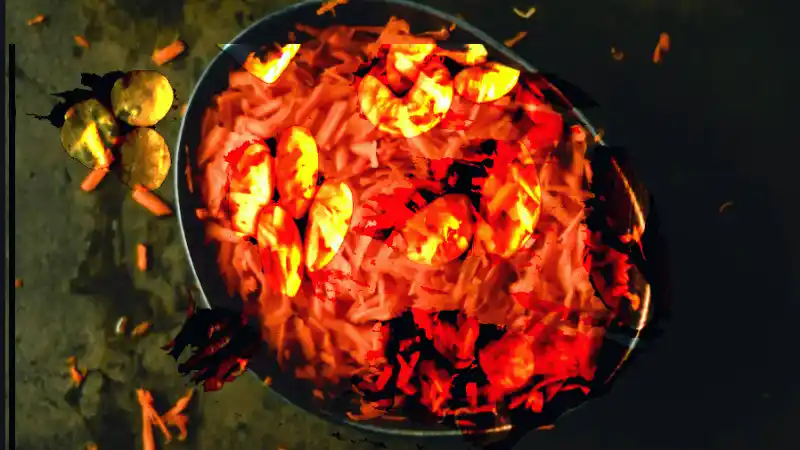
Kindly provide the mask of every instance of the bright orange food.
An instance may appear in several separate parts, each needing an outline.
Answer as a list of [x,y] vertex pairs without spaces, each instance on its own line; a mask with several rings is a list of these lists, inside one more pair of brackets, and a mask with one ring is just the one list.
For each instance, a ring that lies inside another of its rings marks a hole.
[[[230,292],[257,309],[265,338],[286,372],[313,382],[321,389],[348,385],[355,374],[361,393],[397,387],[404,401],[417,401],[439,416],[494,411],[494,404],[515,392],[514,405],[538,410],[572,378],[592,379],[598,346],[611,312],[595,294],[585,261],[588,231],[584,219],[584,202],[588,197],[587,132],[579,126],[565,127],[563,114],[545,100],[541,78],[489,60],[487,49],[476,43],[461,50],[441,49],[433,37],[412,35],[406,22],[394,19],[384,27],[335,27],[319,30],[299,25],[297,30],[312,37],[263,56],[249,55],[243,69],[230,73],[229,86],[205,113],[193,182],[205,203],[199,218],[207,222],[207,235],[216,245],[219,268]],[[386,403],[363,400],[353,408],[352,419],[386,418],[401,420]],[[456,388],[458,370],[480,369],[490,381]],[[422,341],[453,363],[447,368],[420,357]],[[397,320],[407,320],[416,335],[404,338],[396,329]],[[502,330],[490,344],[477,344],[489,326]]]

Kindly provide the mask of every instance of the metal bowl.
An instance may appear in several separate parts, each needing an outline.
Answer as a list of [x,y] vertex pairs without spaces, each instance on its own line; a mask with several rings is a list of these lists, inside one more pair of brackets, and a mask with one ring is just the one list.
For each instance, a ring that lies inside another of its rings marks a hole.
[[[657,328],[649,326],[656,318],[662,318],[666,299],[663,244],[658,233],[650,197],[634,180],[621,150],[609,147],[598,137],[598,144],[590,150],[596,180],[592,188],[597,196],[606,200],[592,205],[595,225],[592,231],[599,231],[612,242],[626,226],[631,227],[631,211],[641,207],[648,222],[641,244],[647,259],[636,256],[639,247],[617,243],[620,249],[630,253],[635,264],[631,287],[643,300],[638,312],[632,311],[613,325],[601,350],[594,385],[589,397],[602,394],[646,337],[645,331]],[[407,20],[415,32],[438,29],[457,24],[447,44],[483,43],[493,60],[528,72],[537,72],[535,68],[507,47],[460,19],[424,5],[404,0],[361,0],[336,7],[336,16],[315,14],[321,2],[311,1],[296,4],[264,17],[234,38],[230,45],[255,49],[274,42],[283,42],[298,22],[318,28],[334,25],[383,25],[393,16]],[[182,237],[200,293],[197,304],[207,308],[222,307],[241,312],[242,300],[228,296],[216,262],[216,248],[206,242],[203,223],[196,217],[195,210],[204,206],[198,195],[190,193],[184,164],[190,164],[191,173],[199,173],[193,157],[200,143],[200,127],[204,112],[215,96],[227,88],[229,73],[237,68],[234,60],[221,54],[214,58],[200,78],[192,94],[181,126],[174,167],[176,167],[175,196]],[[331,420],[381,434],[424,437],[460,436],[464,431],[441,425],[419,425],[377,420],[363,422],[348,420],[341,405],[331,404],[321,408],[314,400],[311,386],[282,374],[266,349],[251,360],[250,369],[261,379],[270,376],[273,380],[271,388],[286,401]],[[501,433],[519,434],[539,425],[548,424],[586,401],[586,396],[559,395],[539,414],[509,411],[502,424],[480,433],[497,436]],[[573,107],[556,86],[552,86],[553,98],[596,138],[596,132],[580,111]]]

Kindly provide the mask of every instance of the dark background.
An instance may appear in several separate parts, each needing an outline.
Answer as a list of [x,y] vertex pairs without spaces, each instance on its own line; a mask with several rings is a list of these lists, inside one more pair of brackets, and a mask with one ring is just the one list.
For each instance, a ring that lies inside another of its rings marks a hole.
[[[800,382],[793,369],[798,352],[798,263],[791,258],[800,250],[792,216],[796,215],[798,149],[791,100],[798,74],[793,16],[776,2],[705,0],[543,0],[531,5],[518,1],[426,1],[465,19],[501,40],[525,29],[529,35],[514,49],[544,71],[556,73],[588,92],[601,106],[588,114],[610,142],[630,149],[640,175],[655,196],[672,256],[674,317],[660,343],[635,363],[609,394],[561,420],[554,430],[533,434],[515,448],[613,450],[800,448],[796,427],[800,422]],[[156,221],[132,203],[120,183],[107,179],[96,193],[83,194],[78,187],[85,170],[62,152],[56,129],[24,114],[48,112],[54,101],[48,94],[78,87],[80,73],[149,68],[152,49],[179,36],[191,46],[188,55],[163,70],[183,100],[217,48],[253,20],[290,1],[8,0],[6,38],[16,45],[16,103],[18,108],[15,179],[15,275],[26,283],[15,295],[14,397],[16,449],[82,449],[88,441],[98,442],[101,450],[139,448],[140,420],[133,390],[141,386],[152,389],[162,409],[175,400],[184,390],[173,363],[159,349],[180,326],[185,302],[177,289],[188,281],[187,267],[174,220]],[[357,431],[327,424],[275,399],[257,380],[243,378],[218,393],[201,395],[191,406],[190,441],[170,444],[175,449],[277,448],[306,449],[372,448]],[[134,322],[152,320],[154,333],[138,340],[116,337],[111,331],[118,316],[125,314]],[[91,371],[82,393],[71,392],[63,360],[73,354]],[[152,272],[135,273],[134,246],[147,241],[157,252]],[[672,48],[661,65],[653,65],[651,55],[661,31],[671,34]],[[175,142],[179,118],[173,113],[158,127],[169,142]],[[512,7],[537,6],[537,13],[528,21],[513,15]],[[413,441],[386,439],[389,449],[415,449]],[[77,50],[71,38],[81,33],[93,44],[89,50]],[[43,26],[29,27],[24,23],[39,12],[50,16]],[[612,45],[626,54],[621,62],[611,58]],[[170,178],[160,194],[171,200]],[[726,201],[734,202],[722,214],[717,210]],[[338,430],[345,441],[329,436]]]

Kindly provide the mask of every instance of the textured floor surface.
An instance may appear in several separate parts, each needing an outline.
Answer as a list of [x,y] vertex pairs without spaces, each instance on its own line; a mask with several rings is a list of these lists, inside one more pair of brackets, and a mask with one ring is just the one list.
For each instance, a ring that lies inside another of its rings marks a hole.
[[[513,15],[514,1],[441,1],[430,3],[457,14],[502,40],[528,30],[517,50],[540,68],[557,73],[590,93],[602,106],[594,116],[611,141],[631,148],[662,209],[668,238],[674,243],[676,318],[662,346],[630,371],[609,396],[566,418],[555,430],[530,437],[517,448],[639,450],[693,448],[712,449],[789,448],[798,415],[798,380],[781,368],[793,334],[785,323],[799,311],[797,284],[788,283],[799,266],[786,255],[799,248],[790,223],[777,216],[797,190],[785,118],[789,82],[797,72],[788,55],[789,27],[764,2],[620,0],[552,0],[537,2],[537,13],[528,21]],[[25,114],[46,114],[55,102],[50,93],[78,88],[81,72],[102,73],[152,67],[151,50],[179,36],[191,47],[187,57],[163,69],[183,100],[217,48],[253,20],[290,2],[286,0],[8,0],[6,36],[16,47],[16,136],[14,274],[25,281],[14,297],[14,396],[16,448],[23,450],[79,450],[92,440],[103,450],[140,449],[140,416],[133,389],[150,388],[163,408],[186,389],[173,363],[160,349],[182,324],[185,301],[180,294],[190,278],[175,219],[156,220],[131,201],[124,186],[107,179],[98,191],[87,195],[77,188],[85,170],[62,151],[56,128]],[[172,442],[171,449],[221,450],[230,448],[307,450],[376,448],[355,431],[331,425],[277,400],[253,378],[244,377],[217,393],[204,394],[191,404],[190,438],[184,443]],[[155,324],[151,333],[139,339],[119,338],[111,330],[120,315]],[[74,354],[90,371],[81,395],[72,394],[64,360]],[[135,270],[134,247],[144,241],[156,250],[152,270],[142,274]],[[671,33],[673,48],[662,67],[651,64],[651,53],[661,31]],[[169,143],[176,142],[179,119],[173,112],[157,127]],[[417,441],[382,439],[390,450],[417,449]],[[43,25],[28,28],[26,21],[40,12],[49,16]],[[84,35],[92,47],[78,50],[71,36]],[[626,54],[621,62],[610,57],[612,45]],[[717,212],[720,203],[735,201],[723,215]],[[172,199],[169,178],[160,194]]]

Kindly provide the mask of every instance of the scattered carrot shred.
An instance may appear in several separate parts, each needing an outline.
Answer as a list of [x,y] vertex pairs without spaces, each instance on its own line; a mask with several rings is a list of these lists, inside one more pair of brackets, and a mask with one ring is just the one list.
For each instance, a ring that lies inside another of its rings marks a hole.
[[132,337],[136,337],[144,335],[150,328],[151,327],[151,323],[147,321],[146,321],[139,324],[131,331],[131,335]]
[[551,424],[547,425],[544,425],[537,428],[537,430],[545,431],[547,430],[551,430],[555,428],[555,425]]
[[42,14],[39,14],[34,17],[28,20],[27,23],[28,26],[32,26],[34,25],[43,23],[46,19],[46,16]]
[[271,386],[272,382],[272,378],[268,376],[264,378],[263,383],[266,386]]
[[152,426],[154,425],[158,426],[165,438],[166,443],[171,441],[171,435],[165,423],[155,409],[153,402],[152,394],[146,389],[137,389],[136,392],[138,401],[140,405],[142,413],[142,438],[144,450],[154,450],[156,449]]
[[143,244],[137,244],[137,265],[138,269],[142,272],[146,271],[148,267],[147,247]]
[[185,52],[186,46],[182,40],[176,40],[164,47],[155,49],[152,55],[152,62],[158,66],[163,65],[173,60],[183,53]]
[[522,32],[519,32],[513,37],[509,39],[504,41],[504,44],[508,47],[512,47],[522,40],[522,39],[526,37],[528,33],[524,31],[520,31]]
[[106,175],[108,172],[108,168],[103,167],[101,168],[96,168],[91,170],[83,180],[81,184],[81,189],[85,192],[90,192],[96,189],[96,188]]
[[517,8],[513,8],[514,13],[520,17],[526,19],[528,19],[532,17],[536,12],[536,8],[534,7],[530,7],[527,11],[523,12]]
[[80,35],[75,35],[74,38],[75,43],[79,46],[83,48],[89,48],[90,46],[89,42],[82,36]]
[[734,204],[734,202],[732,201],[728,201],[724,203],[719,207],[719,213],[723,213],[725,209],[726,209]]
[[179,432],[178,441],[184,441],[188,435],[188,430],[187,426],[188,422],[188,417],[183,413],[191,400],[194,392],[191,388],[184,396],[180,398],[170,410],[162,416],[163,421],[168,425],[178,428]]
[[347,4],[349,0],[328,0],[323,2],[322,6],[316,11],[317,15],[323,15],[328,12],[335,16],[334,8],[337,6]]
[[641,306],[641,297],[638,295],[634,293],[628,293],[627,298],[630,304],[632,310],[636,311],[640,311],[639,310]]
[[611,47],[611,54],[612,58],[616,61],[620,61],[624,59],[624,52],[618,50],[614,47]]
[[75,387],[79,387],[85,379],[87,373],[86,369],[81,370],[77,368],[77,359],[75,356],[71,356],[66,360],[70,370],[70,376],[72,380]]
[[155,194],[141,185],[138,185],[134,187],[132,196],[134,200],[153,214],[157,216],[166,216],[172,214],[172,209],[162,200]]
[[16,278],[14,282],[14,287],[17,288],[21,288],[23,285],[23,280],[19,278]]
[[185,103],[181,106],[180,111],[180,115],[183,116],[185,115],[188,105],[188,104]]
[[94,443],[88,443],[86,447],[86,450],[98,450],[98,446]]
[[659,40],[654,51],[653,56],[653,62],[657,64],[661,63],[663,54],[670,50],[670,37],[668,33],[662,32],[659,37]]

